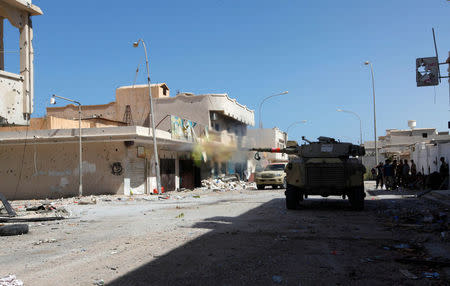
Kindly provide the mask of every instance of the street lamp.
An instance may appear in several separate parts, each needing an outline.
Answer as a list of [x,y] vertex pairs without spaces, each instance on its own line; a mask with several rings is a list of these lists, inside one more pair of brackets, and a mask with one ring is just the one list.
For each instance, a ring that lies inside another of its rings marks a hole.
[[289,129],[294,126],[294,125],[303,123],[304,124],[308,121],[306,120],[300,120],[302,121],[298,121],[294,122],[288,126],[287,130],[286,131],[287,135],[289,133]]
[[[151,124],[154,149],[155,165],[156,172],[157,186],[158,194],[161,194],[161,180],[160,175],[159,160],[157,147],[156,134],[155,123],[153,114],[153,102],[151,92],[151,84],[149,70],[148,57],[147,52],[146,45],[143,39],[139,39],[138,41],[133,43],[133,47],[137,48],[138,46],[141,41],[144,49],[146,60],[147,77],[149,92],[150,107],[149,120]],[[150,127],[149,129],[149,134],[150,132]]]
[[262,126],[262,122],[261,118],[262,120],[261,108],[263,103],[268,99],[273,97],[282,95],[287,94],[288,94],[288,91],[284,91],[284,92],[276,94],[271,95],[263,99],[259,106],[259,127],[261,130]]
[[362,143],[362,124],[360,116],[356,113],[355,112],[341,109],[337,109],[338,112],[342,112],[349,113],[354,115],[359,119],[360,127],[360,146]]
[[54,105],[55,103],[56,105],[56,97],[76,104],[78,105],[79,121],[79,197],[82,197],[83,193],[82,182],[82,151],[81,122],[81,103],[77,101],[53,94],[50,100],[50,104]]
[[370,65],[371,71],[372,82],[373,98],[373,107],[374,125],[374,137],[375,155],[375,160],[376,160],[375,164],[378,164],[378,154],[377,143],[376,124],[376,111],[375,94],[374,75],[373,66],[371,62],[367,61],[365,61],[364,64],[366,65]]

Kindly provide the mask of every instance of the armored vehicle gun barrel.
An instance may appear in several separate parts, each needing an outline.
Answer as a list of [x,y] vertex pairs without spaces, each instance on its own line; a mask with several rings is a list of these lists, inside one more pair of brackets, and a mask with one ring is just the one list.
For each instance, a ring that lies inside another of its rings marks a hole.
[[276,153],[293,154],[297,154],[298,150],[297,148],[289,147],[285,148],[252,148],[248,150],[250,151],[265,152],[272,153]]

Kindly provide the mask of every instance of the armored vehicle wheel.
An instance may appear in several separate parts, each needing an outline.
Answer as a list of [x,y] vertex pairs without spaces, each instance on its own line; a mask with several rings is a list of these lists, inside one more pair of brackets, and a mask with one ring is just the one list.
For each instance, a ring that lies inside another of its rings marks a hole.
[[298,206],[299,208],[299,203],[301,196],[302,196],[297,188],[291,185],[287,184],[286,191],[285,190],[286,200],[286,208],[289,209],[297,209]]
[[364,209],[364,200],[365,196],[364,189],[362,188],[356,188],[351,191],[348,196],[349,197],[349,201],[353,209],[356,210],[360,211]]
[[259,190],[263,190],[265,187],[265,185],[257,185],[257,189]]

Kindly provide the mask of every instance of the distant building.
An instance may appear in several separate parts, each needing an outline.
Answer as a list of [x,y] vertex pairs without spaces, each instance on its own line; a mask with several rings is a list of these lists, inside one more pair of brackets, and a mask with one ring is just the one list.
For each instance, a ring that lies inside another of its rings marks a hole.
[[[273,128],[253,129],[248,129],[247,133],[248,141],[247,140],[248,147],[263,148],[286,148],[286,142],[287,134],[276,127]],[[249,164],[248,173],[254,173],[264,168],[267,164],[277,162],[284,162],[288,161],[288,155],[281,153],[270,153],[260,152],[261,160],[258,161],[253,158],[254,152],[252,152],[249,160]]]
[[[447,150],[448,146],[444,144],[450,141],[450,137],[448,132],[439,132],[434,128],[412,128],[408,130],[390,129],[386,130],[386,135],[378,137],[377,147],[379,154],[378,161],[384,162],[386,158],[401,160],[415,160],[418,171],[423,170],[424,174],[428,174],[439,168],[439,157],[436,161],[437,156],[441,156],[446,157],[447,163],[450,158]],[[363,143],[366,150],[366,154],[363,158],[363,162],[368,172],[376,165],[375,158],[375,154],[374,141],[367,141]]]

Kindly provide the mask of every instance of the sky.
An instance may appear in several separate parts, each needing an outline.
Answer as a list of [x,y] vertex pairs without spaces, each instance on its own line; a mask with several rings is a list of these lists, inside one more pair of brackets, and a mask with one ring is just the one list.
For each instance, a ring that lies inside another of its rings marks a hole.
[[[84,104],[104,104],[115,100],[115,88],[133,84],[138,66],[137,85],[146,83],[143,48],[132,48],[132,43],[139,38],[144,39],[148,47],[152,83],[166,82],[174,96],[176,92],[211,93],[225,93],[255,111],[255,126],[259,122],[258,106],[265,97],[285,91],[290,93],[267,100],[262,106],[262,121],[265,128],[277,127],[284,131],[294,122],[307,120],[306,124],[296,124],[290,128],[289,139],[300,141],[301,135],[313,140],[319,136],[328,136],[355,143],[359,142],[359,121],[355,115],[335,111],[339,108],[357,113],[362,121],[363,141],[374,139],[372,86],[370,68],[362,63],[367,60],[373,63],[375,80],[377,136],[384,135],[386,129],[408,129],[407,120],[417,120],[417,128],[436,128],[440,131],[448,131],[449,111],[449,84],[445,78],[438,87],[415,87],[415,58],[435,56],[431,28],[435,28],[440,62],[445,62],[450,50],[450,1],[442,0],[313,1],[263,0],[205,0],[125,1],[109,0],[81,1],[33,0],[43,11],[45,15],[33,17],[35,58],[35,111],[32,117],[43,117],[51,95],[55,94],[77,100]],[[18,32],[6,26],[5,35],[5,50],[16,51],[18,46]],[[6,70],[18,72],[18,53],[6,53]],[[441,66],[441,74],[447,75],[447,66]]]

